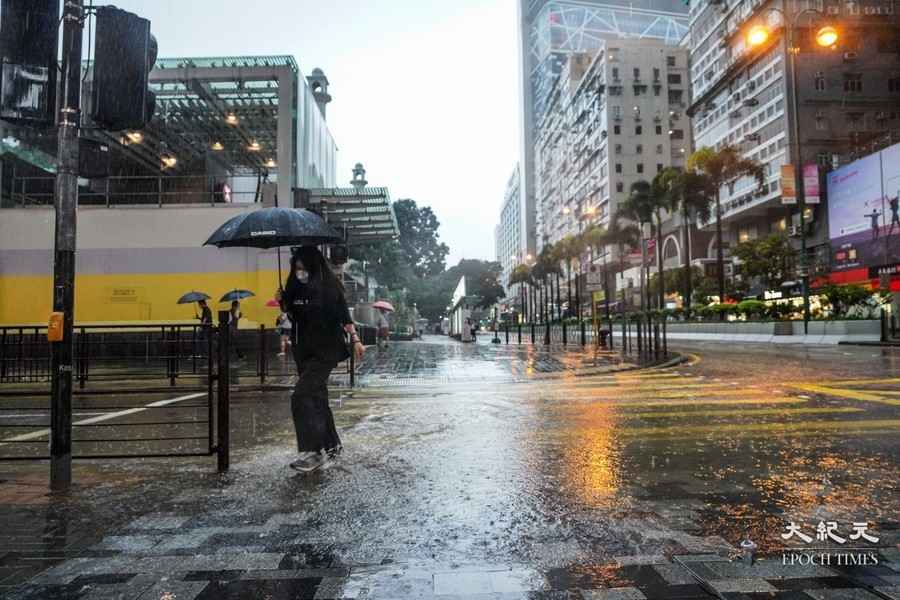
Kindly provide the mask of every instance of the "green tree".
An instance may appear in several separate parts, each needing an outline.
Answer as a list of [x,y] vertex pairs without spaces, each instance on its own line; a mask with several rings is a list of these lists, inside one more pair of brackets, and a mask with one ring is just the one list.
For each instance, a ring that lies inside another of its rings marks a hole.
[[417,277],[431,277],[442,273],[446,267],[446,257],[449,253],[449,247],[444,243],[439,242],[439,236],[438,231],[440,223],[431,208],[427,206],[419,207],[415,201],[410,199],[397,200],[393,205],[400,234],[399,243],[403,255]]
[[478,306],[489,307],[506,295],[498,280],[502,270],[499,263],[486,261],[464,259],[457,265],[434,277],[412,280],[409,287],[409,300],[417,305],[420,313],[424,318],[435,321],[445,316],[458,282],[464,275],[467,279],[467,295],[478,296],[480,300]]
[[722,224],[721,189],[726,186],[733,194],[735,183],[744,178],[754,178],[759,188],[765,184],[765,172],[763,167],[758,161],[744,158],[739,149],[733,146],[726,146],[717,151],[708,147],[701,148],[688,158],[688,169],[705,177],[710,188],[715,191],[716,242],[717,248],[717,262],[719,290],[719,302],[725,302],[725,281]]
[[739,271],[746,280],[757,279],[768,289],[778,288],[787,278],[797,254],[787,237],[781,234],[774,234],[763,238],[741,242],[735,246],[734,255],[740,262]]
[[445,260],[449,250],[448,245],[438,242],[438,231],[440,224],[430,207],[418,207],[415,201],[407,199],[397,201],[393,205],[400,235],[398,239],[351,246],[351,258],[365,265],[357,265],[355,272],[361,275],[367,273],[388,289],[400,289],[413,286],[414,280],[440,275],[445,269]]
[[[641,243],[643,249],[646,245],[644,236],[645,224],[652,224],[657,206],[658,199],[650,183],[641,180],[633,183],[628,198],[620,205],[619,214],[637,223],[641,233]],[[645,268],[648,274],[647,279],[649,279],[649,265],[641,264],[642,278]],[[641,301],[643,310],[645,289],[642,284],[641,295]],[[650,297],[647,293],[647,304],[646,309],[650,307]],[[645,255],[642,250],[642,257]]]
[[[620,217],[619,213],[615,213],[610,219],[606,233],[604,243],[615,247],[618,255],[620,276],[624,278],[626,252],[639,244],[641,240],[641,234],[637,226]],[[623,284],[622,289],[622,309],[624,312],[625,296],[625,290]]]

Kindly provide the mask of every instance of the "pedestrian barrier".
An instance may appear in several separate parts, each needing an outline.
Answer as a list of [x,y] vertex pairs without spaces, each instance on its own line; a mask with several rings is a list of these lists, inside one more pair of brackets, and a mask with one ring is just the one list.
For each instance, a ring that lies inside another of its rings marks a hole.
[[[145,339],[147,344],[171,349],[153,357],[163,363],[168,377],[178,373],[178,365],[185,359],[204,391],[151,401],[147,394],[77,395],[73,396],[67,421],[72,424],[70,432],[52,431],[49,397],[46,393],[5,397],[0,403],[0,461],[28,461],[49,459],[48,440],[51,435],[70,435],[73,459],[99,459],[198,457],[216,455],[220,472],[228,469],[230,438],[229,431],[232,337],[228,324],[228,311],[222,311],[218,326],[202,327],[202,337],[178,338],[177,328],[168,327]],[[75,343],[80,343],[81,355],[76,361],[76,376],[101,376],[108,382],[126,389],[135,372],[121,369],[101,369],[97,364],[97,353],[105,343],[118,350],[125,348],[121,339],[111,341],[99,334],[89,339],[86,333]],[[29,328],[22,339],[16,338],[15,347],[21,349],[15,361],[7,362],[7,377],[20,377],[35,372],[45,377],[47,369],[40,362],[46,360],[33,328]],[[202,361],[194,362],[173,349],[185,347],[193,348],[202,344],[207,350]],[[154,370],[151,375],[158,376],[160,371]]]
[[[74,325],[73,360],[74,378],[80,389],[85,389],[89,383],[128,380],[130,387],[167,385],[173,387],[182,382],[200,386],[208,368],[212,327],[192,322],[161,325]],[[46,338],[46,326],[2,326],[0,330],[0,384],[50,383],[50,345]],[[234,342],[233,352],[237,355],[252,354],[256,361],[246,363],[245,370],[253,366],[254,370],[241,375],[255,375],[263,385],[269,374],[269,356],[270,340],[276,332],[261,325],[254,339],[249,332],[240,332]]]
[[[602,322],[590,322],[583,320],[573,322],[549,323],[504,323],[499,327],[506,345],[527,345],[551,347],[592,347],[612,351],[617,347],[623,356],[634,356],[642,363],[659,362],[668,358],[667,326],[665,317],[647,314],[627,314]],[[616,335],[620,339],[617,346]]]

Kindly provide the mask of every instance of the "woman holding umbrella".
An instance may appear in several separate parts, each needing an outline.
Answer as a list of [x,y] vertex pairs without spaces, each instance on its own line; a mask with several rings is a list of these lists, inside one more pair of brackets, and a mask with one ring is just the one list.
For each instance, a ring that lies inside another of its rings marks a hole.
[[358,359],[362,358],[364,350],[349,313],[342,284],[331,270],[325,258],[316,247],[299,247],[291,258],[291,272],[283,292],[279,291],[276,296],[283,310],[289,314],[293,324],[292,349],[298,372],[298,380],[291,398],[291,406],[300,457],[289,466],[300,472],[311,472],[321,467],[340,453],[341,445],[329,404],[327,384],[332,371],[338,363],[350,357],[344,337],[345,332],[351,336],[352,350]]

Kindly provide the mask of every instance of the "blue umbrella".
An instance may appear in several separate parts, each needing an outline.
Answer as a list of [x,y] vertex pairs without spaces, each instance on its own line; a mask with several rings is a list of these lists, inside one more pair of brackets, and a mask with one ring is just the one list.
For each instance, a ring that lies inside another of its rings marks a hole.
[[177,304],[187,304],[199,302],[201,300],[205,300],[210,299],[210,296],[206,294],[201,292],[192,291],[185,294],[177,301]]
[[248,290],[243,290],[235,289],[223,295],[219,302],[222,303],[227,302],[238,301],[245,298],[255,296],[255,294]]

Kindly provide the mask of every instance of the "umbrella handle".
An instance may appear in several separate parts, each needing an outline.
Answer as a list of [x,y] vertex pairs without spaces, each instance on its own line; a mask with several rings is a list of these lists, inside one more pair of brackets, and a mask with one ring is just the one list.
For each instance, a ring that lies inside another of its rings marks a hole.
[[282,279],[282,268],[281,261],[280,246],[277,250],[278,266],[278,280],[279,290],[283,290]]

